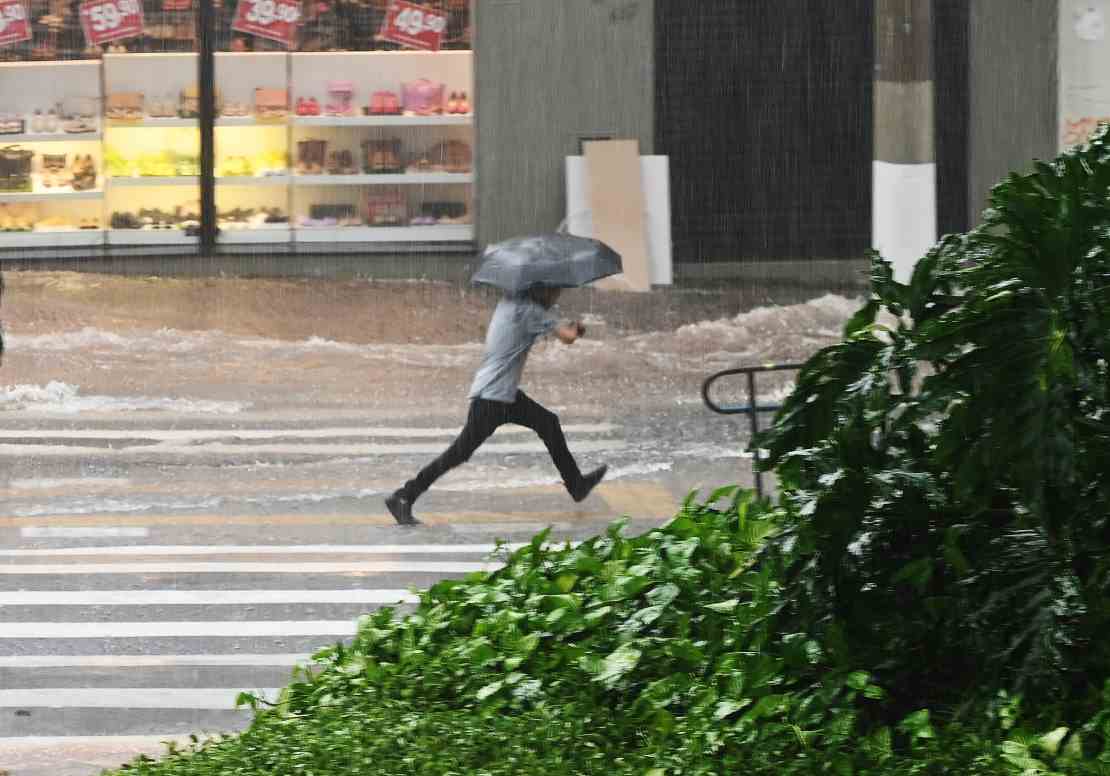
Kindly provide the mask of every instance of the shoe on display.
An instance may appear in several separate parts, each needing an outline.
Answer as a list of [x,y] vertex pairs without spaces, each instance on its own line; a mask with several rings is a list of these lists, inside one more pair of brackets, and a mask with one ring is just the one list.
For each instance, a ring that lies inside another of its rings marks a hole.
[[459,100],[457,104],[457,113],[461,115],[471,114],[471,108],[467,93],[465,91],[460,93]]
[[45,130],[45,122],[40,110],[35,110],[31,123],[31,133],[43,133]]

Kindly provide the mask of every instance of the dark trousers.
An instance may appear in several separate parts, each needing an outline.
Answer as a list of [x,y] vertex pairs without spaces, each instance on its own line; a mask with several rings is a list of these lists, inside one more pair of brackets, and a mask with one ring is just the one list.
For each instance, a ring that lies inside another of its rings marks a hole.
[[472,455],[501,425],[512,424],[524,426],[536,432],[544,443],[570,493],[579,485],[582,475],[568,447],[557,415],[519,391],[512,404],[482,399],[472,399],[466,424],[457,438],[445,452],[419,472],[415,478],[406,483],[403,490],[412,503],[445,473],[469,460]]

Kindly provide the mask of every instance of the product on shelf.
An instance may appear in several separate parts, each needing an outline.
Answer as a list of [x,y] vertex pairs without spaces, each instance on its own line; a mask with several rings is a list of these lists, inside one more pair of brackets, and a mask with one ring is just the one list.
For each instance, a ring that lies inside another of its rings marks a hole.
[[245,102],[241,102],[232,100],[226,100],[221,107],[220,115],[224,117],[247,117],[250,113],[249,107]]
[[42,158],[42,186],[47,189],[56,188],[69,185],[73,179],[67,176],[67,154],[53,154],[43,153]]
[[404,165],[401,158],[401,142],[397,137],[384,140],[367,140],[362,142],[363,156],[363,171],[368,174],[399,174],[404,173]]
[[280,208],[236,208],[231,210],[221,211],[218,215],[220,229],[235,230],[281,229],[287,227],[289,219]]
[[297,142],[297,172],[301,174],[323,174],[327,153],[327,140],[304,139]]
[[380,91],[372,93],[369,105],[362,107],[363,115],[401,115],[403,111],[400,98],[396,93],[389,91]]
[[448,140],[437,144],[428,149],[424,154],[410,164],[406,170],[411,173],[442,172],[456,174],[464,174],[471,171],[473,155],[470,145],[462,141],[456,140]]
[[465,91],[460,93],[452,92],[447,101],[445,107],[444,112],[452,115],[465,115],[471,112],[470,102]]
[[58,113],[53,109],[49,109],[45,115],[41,110],[35,110],[31,122],[31,133],[54,133],[58,131],[59,127]]
[[183,206],[178,206],[172,211],[166,211],[159,208],[142,208],[137,213],[122,211],[116,211],[112,213],[109,224],[111,229],[124,230],[163,230],[184,229],[187,233],[194,232],[199,226],[199,217],[194,209],[187,211]]
[[145,98],[143,92],[118,92],[107,95],[107,100],[105,114],[108,119],[118,120],[138,121],[143,118],[143,114]]
[[27,149],[23,149],[18,146],[8,146],[0,149],[0,190],[7,191],[31,191],[32,186],[31,177],[31,167],[33,156],[33,152]]
[[72,188],[76,191],[84,191],[94,189],[97,183],[97,172],[95,164],[91,156],[86,154],[85,156],[76,155],[73,162],[71,182]]
[[223,158],[217,172],[220,177],[246,177],[253,176],[254,172],[253,166],[248,158],[244,156],[232,156]]
[[298,226],[309,228],[362,226],[362,220],[358,217],[356,206],[349,204],[341,204],[329,203],[327,204],[312,204],[309,208],[309,216],[298,219]]
[[173,118],[177,117],[177,101],[172,97],[164,97],[160,99],[154,99],[147,101],[146,110],[150,117],[155,118]]
[[295,108],[295,111],[298,116],[320,116],[320,108],[317,100],[314,98],[298,98]]
[[353,103],[354,86],[351,81],[343,80],[329,81],[327,85],[328,102],[325,108],[327,114],[333,116],[350,116],[354,114]]
[[67,97],[60,105],[59,114],[62,120],[62,128],[66,134],[79,134],[95,132],[98,128],[97,122],[98,100],[90,97]]
[[25,120],[21,117],[7,114],[5,115],[0,115],[0,135],[21,134],[25,133]]
[[367,217],[367,223],[372,226],[403,226],[408,218],[406,200],[399,191],[368,193],[365,198],[365,209]]
[[332,151],[328,156],[328,160],[327,173],[334,175],[345,175],[356,174],[358,171],[355,165],[352,152],[348,150],[343,150],[339,151]]
[[36,211],[33,205],[16,205],[0,204],[0,232],[28,232],[33,231],[36,218]]
[[419,116],[427,116],[443,114],[444,110],[445,85],[441,83],[436,83],[424,78],[403,84],[402,90],[404,112]]
[[411,219],[410,226],[422,226],[469,223],[468,209],[465,203],[450,201],[442,202],[426,202],[421,204],[419,214]]
[[[179,118],[199,118],[200,95],[199,94],[199,86],[193,85],[182,90],[179,97],[178,114]],[[214,100],[217,114],[221,111],[222,103],[220,92],[216,90]]]
[[270,88],[256,88],[254,96],[254,111],[257,118],[264,120],[271,120],[283,118],[288,114],[288,94],[286,89]]

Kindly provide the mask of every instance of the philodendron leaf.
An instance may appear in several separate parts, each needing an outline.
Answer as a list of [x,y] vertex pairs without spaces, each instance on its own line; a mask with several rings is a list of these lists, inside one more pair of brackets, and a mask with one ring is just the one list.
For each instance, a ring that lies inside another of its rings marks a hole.
[[631,644],[624,644],[605,658],[601,670],[595,678],[605,684],[611,686],[633,671],[642,657],[642,651]]
[[705,608],[715,612],[726,614],[734,611],[739,606],[740,601],[737,597],[726,601],[705,605]]

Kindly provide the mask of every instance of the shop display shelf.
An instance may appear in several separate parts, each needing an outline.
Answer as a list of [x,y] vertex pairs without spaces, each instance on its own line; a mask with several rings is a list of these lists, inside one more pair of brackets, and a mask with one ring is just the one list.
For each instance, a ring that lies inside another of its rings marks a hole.
[[330,186],[400,185],[443,184],[466,184],[474,182],[474,175],[469,173],[407,173],[405,174],[366,174],[344,175],[296,175],[293,180],[297,185]]
[[221,229],[218,236],[219,242],[225,244],[284,244],[290,242],[292,230],[288,225],[277,228],[254,228],[232,229]]
[[176,245],[187,246],[199,244],[199,237],[191,236],[181,229],[154,230],[140,229],[108,229],[107,234],[107,241],[109,245],[125,246],[141,246],[145,245],[170,246]]
[[90,200],[102,198],[104,193],[102,189],[92,189],[83,191],[65,190],[48,190],[35,186],[31,192],[0,192],[0,202],[6,203],[17,202],[33,202],[63,200]]
[[237,176],[217,177],[216,181],[219,185],[234,186],[288,186],[294,178],[290,175],[286,174],[284,175],[250,176]]
[[244,116],[242,117],[218,117],[215,122],[215,127],[282,127],[286,126],[287,122],[286,118],[274,119],[259,119],[253,116]]
[[199,186],[199,176],[114,176],[107,179],[109,188],[149,187],[156,186]]
[[200,126],[197,118],[179,118],[175,117],[159,118],[146,117],[139,120],[106,119],[107,128],[187,128]]
[[365,227],[299,228],[295,230],[295,240],[300,243],[368,243],[443,242],[469,242],[474,240],[474,226],[469,224],[446,225],[383,227]]
[[102,230],[75,230],[50,230],[27,232],[0,232],[0,248],[34,248],[91,247],[103,245],[106,233]]
[[103,138],[100,131],[84,133],[66,133],[62,132],[50,133],[38,133],[8,134],[0,135],[0,145],[7,145],[25,143],[29,144],[36,143],[56,142],[63,143],[98,142]]
[[473,122],[473,114],[463,115],[416,116],[402,115],[379,115],[346,117],[326,116],[293,116],[293,122],[295,126],[318,127],[369,127],[392,126],[470,126]]

